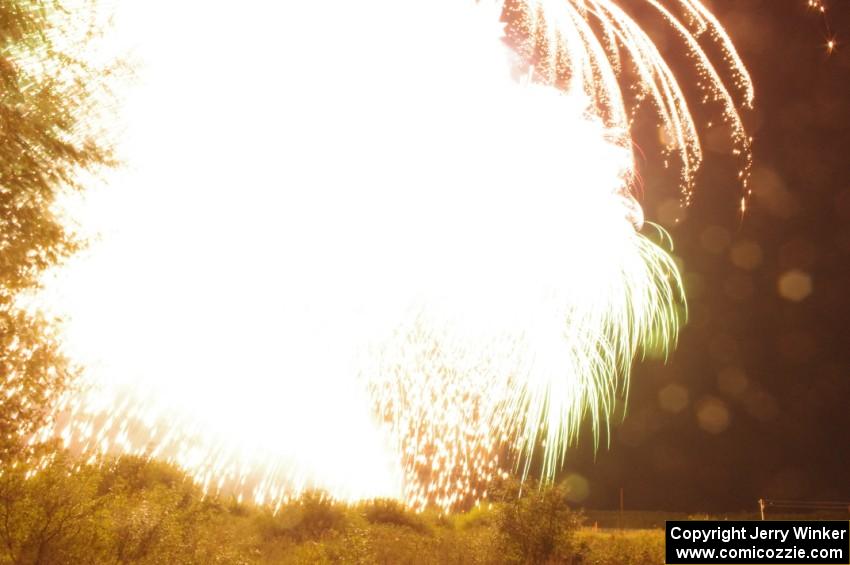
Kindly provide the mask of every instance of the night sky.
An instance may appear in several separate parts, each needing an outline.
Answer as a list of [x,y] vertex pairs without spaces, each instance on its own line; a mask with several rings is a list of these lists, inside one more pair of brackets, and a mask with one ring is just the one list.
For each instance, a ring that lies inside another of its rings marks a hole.
[[[677,227],[669,223],[678,212],[675,179],[653,165],[659,161],[649,150],[640,165],[645,188],[646,217],[670,228],[684,272],[690,315],[678,347],[668,363],[652,360],[639,363],[634,372],[626,419],[612,431],[610,447],[602,445],[596,455],[588,433],[568,457],[564,474],[577,473],[588,480],[590,491],[583,503],[587,508],[616,508],[619,488],[624,487],[626,508],[694,512],[755,511],[757,498],[850,501],[850,164],[850,0],[830,0],[826,19],[807,9],[806,0],[717,0],[706,2],[729,32],[753,78],[757,96],[754,110],[744,115],[754,141],[753,194],[746,215],[739,214],[738,164],[729,154],[730,145],[722,130],[703,131],[706,156],[694,200]],[[638,127],[637,142],[650,148],[655,125],[648,119]],[[692,107],[702,124],[719,116],[708,107]],[[670,58],[678,44],[656,36]],[[826,44],[831,34],[838,40],[837,50],[828,55]]]

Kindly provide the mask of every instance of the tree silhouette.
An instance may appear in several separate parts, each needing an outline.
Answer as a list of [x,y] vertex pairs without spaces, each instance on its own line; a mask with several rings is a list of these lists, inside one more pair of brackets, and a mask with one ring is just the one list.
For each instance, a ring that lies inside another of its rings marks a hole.
[[69,365],[59,352],[54,322],[41,314],[20,307],[17,299],[21,294],[36,289],[43,271],[62,262],[83,244],[63,222],[56,208],[57,197],[65,190],[81,190],[81,173],[112,163],[109,147],[97,141],[98,132],[89,118],[97,98],[102,96],[111,69],[94,67],[83,60],[81,46],[93,36],[91,31],[79,32],[80,11],[67,11],[58,0],[7,0],[0,3],[0,463],[20,455],[28,437],[46,421],[51,403],[69,383]]

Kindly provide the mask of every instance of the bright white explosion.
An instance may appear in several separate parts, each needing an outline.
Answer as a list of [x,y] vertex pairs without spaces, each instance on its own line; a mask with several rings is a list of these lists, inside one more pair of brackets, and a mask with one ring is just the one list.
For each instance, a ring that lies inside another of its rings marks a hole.
[[[555,473],[582,420],[589,417],[600,434],[624,389],[633,357],[647,350],[667,351],[675,343],[682,295],[675,263],[639,231],[643,213],[631,193],[635,170],[626,112],[619,113],[610,48],[644,66],[646,98],[661,97],[660,121],[676,135],[669,150],[691,168],[699,143],[680,116],[691,118],[663,76],[650,70],[664,61],[644,43],[632,46],[634,29],[613,1],[532,2],[522,24],[530,41],[548,47],[552,58],[586,72],[561,85],[556,67],[530,68],[524,49],[507,46],[501,2],[437,0],[424,4],[394,0],[246,3],[163,1],[125,4],[119,12],[115,34],[141,58],[139,83],[123,109],[126,132],[119,150],[127,165],[109,176],[107,186],[68,206],[71,217],[99,236],[88,251],[49,281],[42,299],[65,318],[68,353],[85,368],[86,389],[65,397],[54,431],[69,444],[99,452],[147,453],[177,462],[209,490],[232,488],[248,499],[275,504],[312,486],[344,499],[394,495],[418,509],[432,504],[446,510],[485,497],[488,482],[516,462],[526,472],[535,445],[544,442],[544,475]],[[552,23],[542,36],[536,18]],[[679,0],[693,11],[699,2]]]

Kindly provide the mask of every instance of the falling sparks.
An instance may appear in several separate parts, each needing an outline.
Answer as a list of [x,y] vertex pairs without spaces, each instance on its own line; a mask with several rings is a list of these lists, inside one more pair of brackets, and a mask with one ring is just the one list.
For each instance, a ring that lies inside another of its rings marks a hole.
[[[65,342],[70,355],[86,368],[84,386],[63,398],[52,434],[89,453],[135,453],[172,460],[210,491],[228,489],[259,503],[279,504],[307,488],[321,487],[338,499],[397,496],[414,508],[456,509],[485,498],[490,480],[515,468],[529,474],[535,449],[542,444],[542,476],[552,478],[587,418],[599,443],[626,389],[633,359],[647,352],[668,353],[675,344],[684,300],[676,264],[664,249],[640,232],[667,233],[646,221],[634,193],[637,175],[630,128],[639,112],[650,107],[659,120],[665,160],[678,169],[683,206],[690,202],[702,154],[695,118],[673,69],[634,15],[615,0],[435,1],[422,6],[387,0],[354,3],[328,0],[275,8],[257,2],[268,18],[197,2],[131,11],[123,20],[147,64],[141,92],[127,104],[127,166],[83,204],[68,203],[70,216],[102,233],[90,252],[50,281],[40,300],[67,318]],[[698,75],[699,102],[717,110],[741,164],[742,208],[749,192],[750,142],[738,110],[752,105],[753,85],[730,39],[714,16],[697,0],[644,0],[643,7],[660,17]]]
[[828,54],[832,55],[837,46],[837,39],[832,31],[827,13],[827,8],[825,4],[822,0],[808,0],[808,8],[820,15],[823,23],[826,39],[825,46]]
[[[542,81],[576,92],[584,92],[594,103],[596,115],[605,118],[606,125],[623,134],[622,144],[629,147],[631,124],[635,113],[645,101],[651,102],[659,119],[666,152],[677,157],[680,164],[683,205],[690,204],[696,172],[703,158],[698,132],[688,101],[673,71],[648,34],[625,10],[621,3],[609,0],[506,0],[506,6],[517,15],[508,32],[528,61],[536,61],[535,72]],[[741,204],[743,209],[750,190],[748,184],[752,161],[750,141],[738,108],[751,108],[754,97],[753,83],[731,40],[715,17],[699,1],[687,0],[666,3],[655,0],[646,0],[645,5],[657,13],[680,40],[694,65],[703,104],[720,104],[722,121],[731,129],[732,152],[742,160],[739,175],[744,192]],[[705,49],[706,43],[720,49],[721,59],[715,62]],[[624,76],[632,77],[624,90]]]
[[808,0],[808,6],[809,8],[818,12],[822,14],[826,13],[826,8],[822,1],[818,0]]

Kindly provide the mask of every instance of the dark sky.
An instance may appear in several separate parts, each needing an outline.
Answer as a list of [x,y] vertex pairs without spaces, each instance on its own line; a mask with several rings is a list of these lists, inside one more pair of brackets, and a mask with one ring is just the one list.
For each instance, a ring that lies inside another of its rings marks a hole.
[[[709,512],[755,510],[758,497],[850,501],[850,227],[850,0],[827,0],[826,20],[807,10],[807,0],[718,0],[708,3],[733,38],[756,86],[756,109],[745,115],[755,142],[751,208],[743,218],[737,211],[739,185],[735,181],[736,166],[723,139],[707,136],[704,145],[707,153],[694,201],[681,224],[671,230],[684,268],[691,315],[676,352],[667,364],[652,360],[638,365],[633,378],[627,419],[612,432],[610,448],[601,447],[595,456],[588,436],[568,457],[565,473],[577,472],[589,481],[590,493],[584,504],[590,508],[616,508],[619,486],[625,487],[626,508]],[[651,154],[642,165],[647,217],[663,224],[675,206],[675,193],[663,172],[653,168]],[[839,40],[837,50],[828,56],[826,46],[829,31]],[[694,109],[703,122],[712,118],[710,110]],[[642,126],[637,139],[650,137],[652,126]]]

